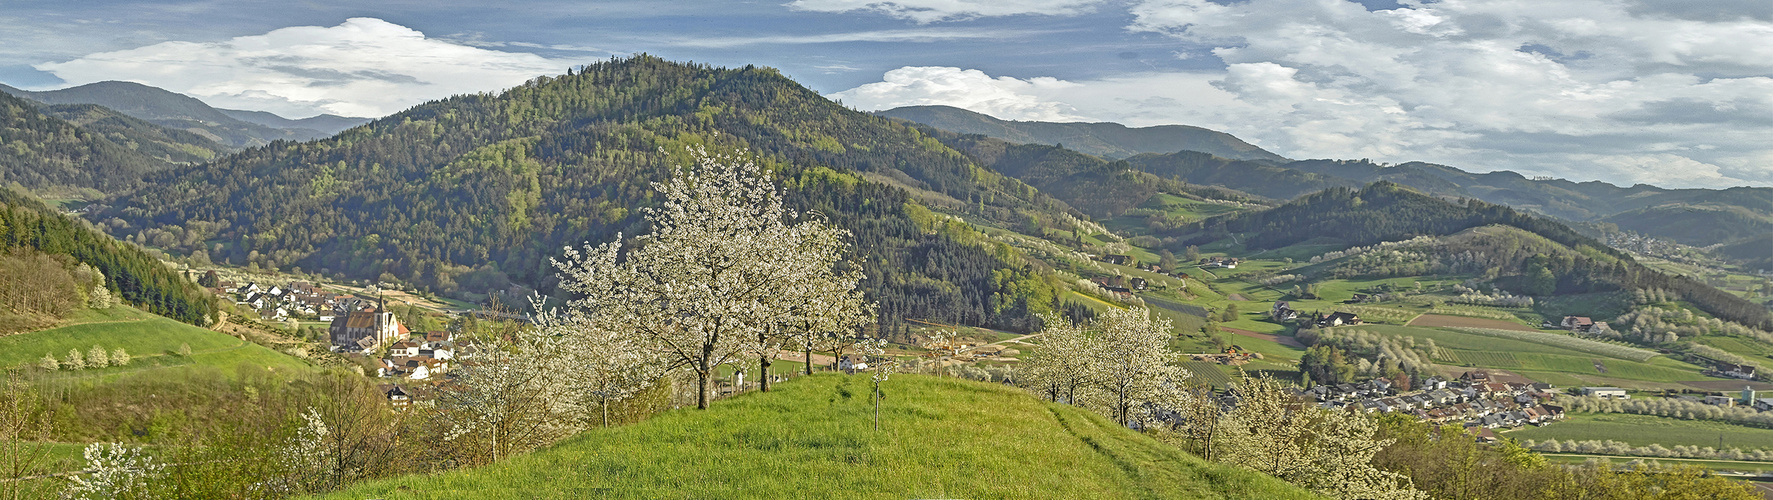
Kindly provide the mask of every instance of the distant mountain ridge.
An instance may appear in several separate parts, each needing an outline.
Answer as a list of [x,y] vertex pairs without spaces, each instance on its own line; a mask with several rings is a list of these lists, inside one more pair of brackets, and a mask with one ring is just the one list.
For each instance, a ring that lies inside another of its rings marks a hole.
[[371,118],[347,117],[329,114],[324,114],[302,119],[289,119],[273,113],[263,111],[237,110],[216,108],[222,113],[232,118],[269,127],[285,129],[303,129],[316,130],[329,135],[335,134],[344,130],[371,122]]
[[278,140],[304,141],[329,137],[346,128],[368,122],[366,118],[351,118],[325,115],[299,120],[290,120],[267,112],[224,110],[212,107],[196,98],[154,87],[131,82],[107,81],[50,91],[27,91],[0,84],[0,91],[19,97],[49,105],[95,104],[165,127],[197,133],[217,142],[236,149],[259,146]]
[[1069,123],[1004,120],[952,106],[932,106],[908,106],[875,112],[876,115],[907,120],[962,134],[978,134],[1017,143],[1054,145],[1059,144],[1075,151],[1111,159],[1119,159],[1143,153],[1169,153],[1186,150],[1204,152],[1231,159],[1286,162],[1291,160],[1245,142],[1230,134],[1203,128],[1183,125],[1167,125],[1135,128],[1116,123]]
[[[1531,178],[1512,171],[1470,172],[1446,165],[1418,162],[1389,165],[1363,160],[1289,160],[1221,132],[1186,126],[1131,128],[1116,123],[1068,123],[1009,121],[951,106],[909,106],[880,111],[875,115],[903,119],[957,134],[977,134],[1019,144],[1062,145],[1065,149],[1109,159],[1125,159],[1132,169],[1165,179],[1222,187],[1276,200],[1287,200],[1329,188],[1355,188],[1385,180],[1437,196],[1475,199],[1532,211],[1570,221],[1609,223],[1626,230],[1697,246],[1730,244],[1773,231],[1773,188],[1670,189],[1642,184],[1624,187],[1602,182]],[[1017,172],[1012,174],[1093,213],[1128,204],[1063,195],[1062,179],[1032,180]],[[1754,247],[1736,246],[1732,255],[1743,255]],[[1773,247],[1755,259],[1773,260]],[[1015,165],[997,165],[1009,172],[1017,171]],[[1088,162],[1065,160],[1078,166]]]

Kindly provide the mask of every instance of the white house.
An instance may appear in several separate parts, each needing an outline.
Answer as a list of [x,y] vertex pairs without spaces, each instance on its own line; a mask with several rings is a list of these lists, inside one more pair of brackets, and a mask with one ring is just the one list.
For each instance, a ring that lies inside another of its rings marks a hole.
[[1625,390],[1615,387],[1583,387],[1581,390],[1583,395],[1611,399],[1631,399]]
[[856,371],[868,369],[868,365],[864,356],[858,355],[847,355],[840,358],[838,367],[840,371]]

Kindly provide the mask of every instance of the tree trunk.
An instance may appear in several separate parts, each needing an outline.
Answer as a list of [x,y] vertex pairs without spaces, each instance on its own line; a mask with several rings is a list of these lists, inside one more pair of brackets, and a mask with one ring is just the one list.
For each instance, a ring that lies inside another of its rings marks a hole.
[[771,356],[760,356],[760,374],[758,378],[760,385],[761,392],[770,392],[770,373],[769,369],[772,363]]
[[697,409],[704,410],[708,408],[708,399],[709,381],[711,374],[708,365],[708,361],[705,356],[700,362],[700,370],[698,373],[698,388]]
[[805,362],[805,375],[809,376],[813,374],[811,356],[812,350],[809,343],[805,348],[803,361]]
[[608,401],[604,400],[602,403],[603,423],[603,427],[607,429],[609,420],[608,417]]
[[874,431],[879,431],[879,413],[880,399],[879,382],[877,381],[874,385]]

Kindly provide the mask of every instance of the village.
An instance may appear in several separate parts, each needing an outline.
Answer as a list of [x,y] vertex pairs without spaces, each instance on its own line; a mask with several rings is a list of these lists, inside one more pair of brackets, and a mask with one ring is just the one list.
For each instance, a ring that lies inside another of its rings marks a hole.
[[1386,379],[1375,379],[1356,384],[1319,385],[1294,392],[1303,400],[1314,402],[1326,409],[1354,409],[1368,413],[1401,413],[1413,415],[1422,420],[1442,424],[1460,423],[1492,439],[1494,435],[1481,432],[1490,429],[1545,425],[1564,418],[1565,408],[1554,404],[1559,395],[1551,384],[1495,381],[1487,371],[1472,371],[1450,380],[1434,377],[1426,379],[1414,390],[1400,392]]
[[[329,291],[306,281],[291,281],[282,283],[221,281],[209,273],[204,279],[218,296],[231,298],[237,306],[257,312],[259,319],[270,321],[308,320],[326,323],[325,339],[332,352],[353,357],[362,356],[373,359],[375,377],[415,382],[436,381],[449,372],[460,348],[447,330],[414,332],[401,322],[382,299]],[[392,404],[403,405],[411,398],[399,384],[384,384],[383,389]]]

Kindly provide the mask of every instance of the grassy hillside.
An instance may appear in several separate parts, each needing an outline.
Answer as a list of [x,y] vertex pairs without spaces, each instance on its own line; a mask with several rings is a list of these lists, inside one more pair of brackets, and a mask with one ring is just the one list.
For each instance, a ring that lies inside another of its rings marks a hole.
[[[104,311],[85,310],[63,325],[39,331],[0,337],[0,369],[25,365],[32,366],[47,353],[64,360],[69,349],[79,349],[83,354],[96,344],[107,350],[124,348],[133,358],[129,366],[83,371],[83,375],[131,372],[154,367],[200,365],[230,369],[240,364],[281,369],[307,367],[301,360],[225,334],[193,326],[150,314],[128,306],[120,305]],[[189,345],[193,354],[188,357],[176,354],[181,345]]]
[[[1542,440],[1610,440],[1626,442],[1636,446],[1659,444],[1670,447],[1678,445],[1714,447],[1752,449],[1773,449],[1773,430],[1713,421],[1697,421],[1647,415],[1619,414],[1571,414],[1564,422],[1543,427],[1527,428],[1506,433],[1507,438]],[[1773,463],[1766,463],[1760,467],[1773,468]]]
[[880,432],[871,431],[867,376],[819,375],[781,384],[775,392],[749,394],[715,404],[709,411],[679,410],[636,425],[586,433],[549,449],[479,469],[374,482],[327,497],[340,499],[502,497],[561,498],[1210,498],[1311,498],[1310,494],[1255,472],[1212,464],[1115,425],[1084,410],[1042,402],[1018,390],[997,385],[902,374],[885,383]]

